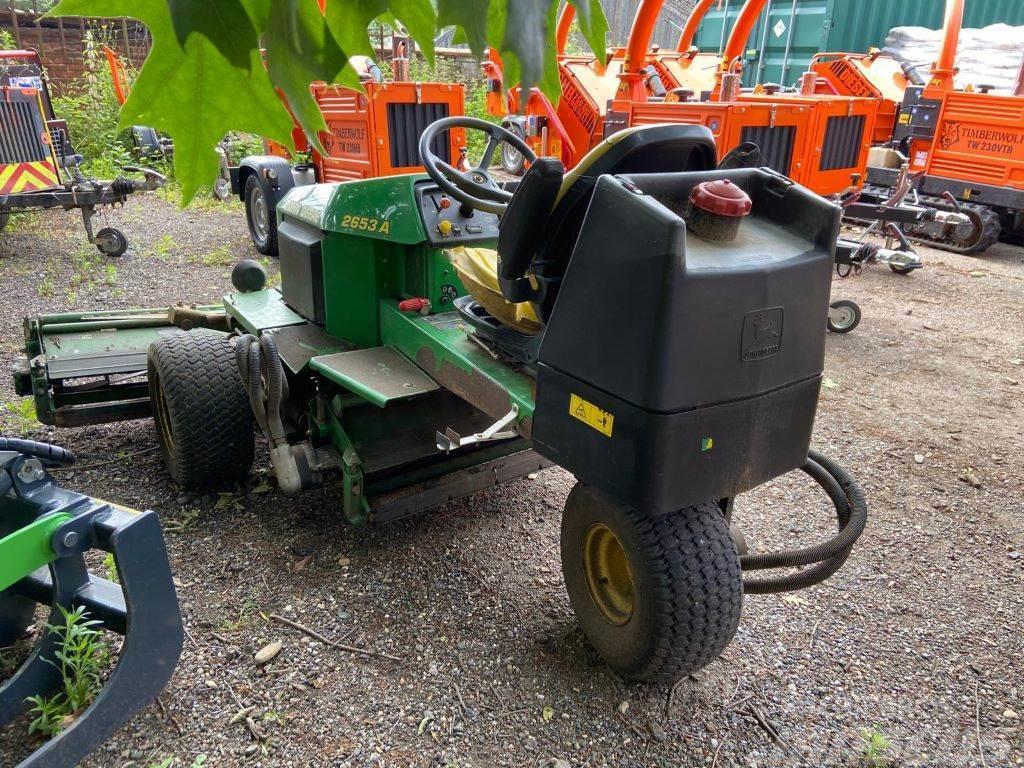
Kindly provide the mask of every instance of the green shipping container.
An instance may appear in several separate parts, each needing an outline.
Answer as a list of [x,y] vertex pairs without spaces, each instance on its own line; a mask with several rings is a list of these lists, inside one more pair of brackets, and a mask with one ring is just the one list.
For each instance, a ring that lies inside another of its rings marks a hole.
[[[937,30],[942,26],[945,0],[767,0],[766,6],[747,43],[744,84],[769,83],[795,84],[816,52],[865,52],[872,47],[882,47],[890,29],[897,26],[920,26]],[[997,23],[1024,25],[1024,2],[1020,0],[966,0],[964,27],[975,28]],[[743,0],[721,0],[720,5],[706,14],[695,41],[702,51],[721,51],[742,5]]]

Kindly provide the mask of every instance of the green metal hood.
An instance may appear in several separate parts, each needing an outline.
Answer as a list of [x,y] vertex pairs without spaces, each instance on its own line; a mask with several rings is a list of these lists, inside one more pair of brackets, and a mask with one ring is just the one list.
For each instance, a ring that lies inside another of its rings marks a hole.
[[428,178],[422,173],[343,182],[319,184],[297,187],[288,192],[277,207],[279,217],[292,219],[314,227],[326,233],[344,233],[405,244],[418,244],[427,239],[417,207],[414,191],[415,184]]

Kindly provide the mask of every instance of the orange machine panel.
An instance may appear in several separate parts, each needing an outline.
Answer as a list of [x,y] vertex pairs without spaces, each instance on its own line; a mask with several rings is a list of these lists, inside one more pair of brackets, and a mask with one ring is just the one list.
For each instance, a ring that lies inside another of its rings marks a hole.
[[[848,97],[796,96],[787,94],[781,98],[781,102],[805,105],[812,110],[806,153],[801,159],[805,171],[801,183],[822,195],[838,194],[862,183],[866,174],[867,158],[877,116],[878,100]],[[742,94],[739,102],[780,103],[780,95],[756,94]]]
[[872,139],[873,143],[880,144],[888,142],[892,136],[896,118],[909,82],[898,62],[889,56],[873,55],[844,55],[830,61],[818,61],[812,64],[811,70],[817,75],[816,92],[827,95],[831,94],[880,99]]
[[[316,82],[310,88],[323,114],[328,129],[319,136],[327,155],[311,150],[318,182],[334,182],[408,173],[421,172],[418,149],[419,136],[429,124],[441,118],[462,115],[465,110],[465,90],[463,85],[451,83],[366,82],[364,94],[352,89]],[[455,165],[466,143],[464,130],[459,129],[448,133],[449,159]],[[299,152],[311,151],[301,129],[296,125],[292,137]],[[291,158],[287,148],[275,142],[265,142],[268,154]]]
[[620,83],[618,75],[621,70],[622,59],[612,58],[604,68],[594,58],[565,56],[559,61],[559,73],[562,92],[557,105],[557,116],[566,134],[565,138],[577,150],[573,158],[563,158],[573,165],[594,145],[603,138],[605,117],[609,103],[616,96]]
[[[366,95],[353,90],[322,84],[313,85],[314,96],[321,108],[329,130],[320,137],[328,156],[316,158],[322,172],[320,180],[325,182],[393,175],[421,171],[418,150],[419,137],[428,125],[441,118],[464,114],[464,86],[457,84],[395,82],[379,83],[365,83]],[[464,131],[452,131],[448,137],[450,161],[455,164],[465,143]]]
[[761,148],[764,164],[806,186],[807,169],[805,163],[807,144],[814,118],[814,107],[803,104],[767,104],[732,102],[658,102],[636,103],[621,101],[615,105],[628,115],[627,122],[630,126],[665,123],[676,123],[704,125],[713,133],[720,157],[743,142],[754,142]]
[[963,92],[949,92],[945,98],[936,128],[935,139],[926,169],[928,175],[943,177],[997,186],[1024,189],[1024,98],[1004,95]]
[[698,98],[702,92],[714,90],[717,71],[720,65],[720,56],[716,53],[700,53],[693,51],[684,52],[672,51],[659,51],[648,54],[647,63],[654,66],[667,90],[682,88],[691,90]]

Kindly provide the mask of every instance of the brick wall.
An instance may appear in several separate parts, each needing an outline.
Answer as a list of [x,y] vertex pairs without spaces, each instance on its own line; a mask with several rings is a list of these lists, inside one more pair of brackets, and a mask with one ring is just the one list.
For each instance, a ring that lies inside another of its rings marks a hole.
[[0,0],[0,29],[10,33],[19,47],[34,49],[39,52],[48,73],[54,92],[58,93],[83,74],[85,67],[83,54],[85,33],[91,29],[95,38],[109,45],[121,56],[130,58],[136,67],[141,67],[152,41],[144,25],[129,19],[101,19],[69,18],[40,20],[41,14],[17,9],[11,0]]

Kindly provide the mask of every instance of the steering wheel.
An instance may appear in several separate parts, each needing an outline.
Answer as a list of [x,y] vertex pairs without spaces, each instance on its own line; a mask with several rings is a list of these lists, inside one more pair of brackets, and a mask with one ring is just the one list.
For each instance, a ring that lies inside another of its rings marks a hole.
[[[483,211],[498,214],[503,213],[512,197],[511,193],[501,189],[489,174],[488,170],[495,151],[502,142],[508,143],[523,155],[528,163],[536,162],[537,156],[523,139],[505,128],[478,118],[457,116],[440,119],[428,126],[421,136],[419,142],[419,153],[422,165],[429,176],[444,192],[465,205]],[[459,128],[479,130],[487,134],[489,138],[480,163],[474,168],[464,172],[457,169],[434,153],[431,147],[435,137],[453,128]]]

